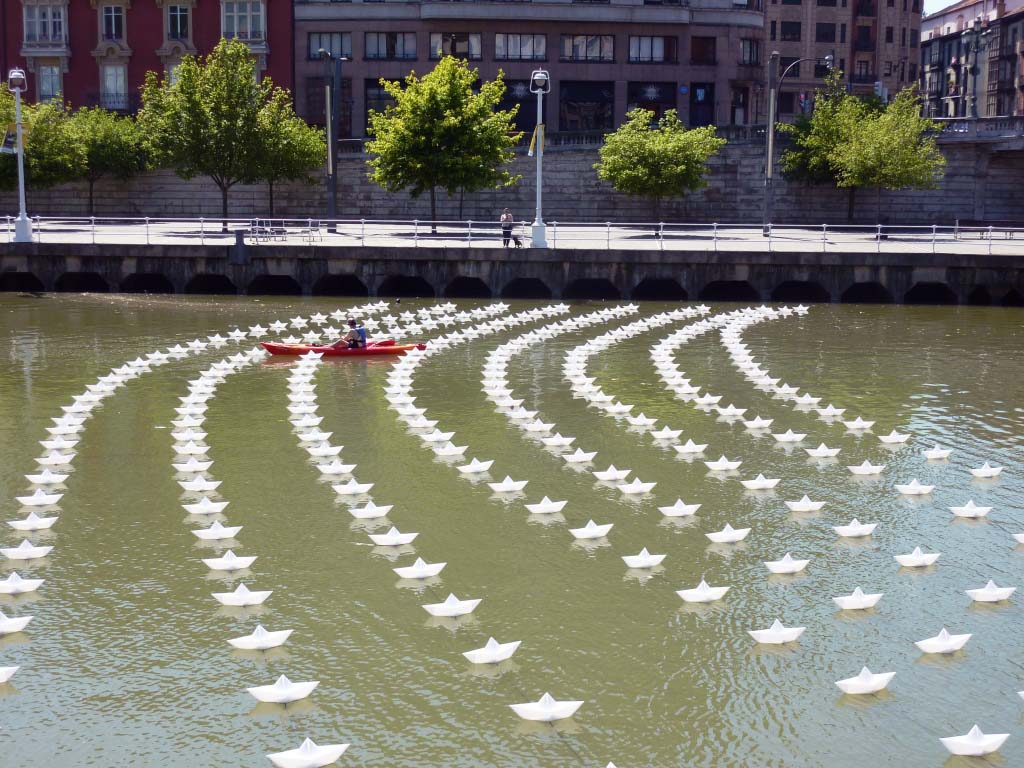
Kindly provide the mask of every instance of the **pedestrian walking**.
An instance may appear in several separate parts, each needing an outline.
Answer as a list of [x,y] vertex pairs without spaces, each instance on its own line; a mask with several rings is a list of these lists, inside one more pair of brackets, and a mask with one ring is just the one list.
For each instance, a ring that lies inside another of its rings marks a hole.
[[500,222],[502,234],[503,247],[508,247],[511,239],[517,249],[521,247],[521,243],[519,239],[514,233],[515,222],[509,208],[505,208],[500,218]]

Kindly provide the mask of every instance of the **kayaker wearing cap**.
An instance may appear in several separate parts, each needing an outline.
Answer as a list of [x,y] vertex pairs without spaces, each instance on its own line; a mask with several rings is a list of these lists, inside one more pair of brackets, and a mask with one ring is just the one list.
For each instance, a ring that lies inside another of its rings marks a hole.
[[341,347],[345,346],[351,349],[364,348],[367,346],[367,337],[365,328],[357,324],[354,318],[348,318],[349,330],[343,338],[331,345],[333,347]]

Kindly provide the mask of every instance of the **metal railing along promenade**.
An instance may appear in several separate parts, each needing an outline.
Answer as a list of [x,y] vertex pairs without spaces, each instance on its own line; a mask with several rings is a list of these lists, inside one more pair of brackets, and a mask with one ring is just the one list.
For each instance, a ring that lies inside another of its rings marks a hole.
[[[760,224],[684,223],[671,222],[547,222],[549,249],[623,250],[652,251],[679,250],[726,252],[811,252],[938,253],[1024,255],[1024,227],[996,225],[984,226],[935,225],[915,226],[829,224],[771,225],[765,231]],[[499,223],[492,221],[452,221],[286,218],[251,219],[122,217],[33,217],[34,240],[39,243],[227,246],[242,243],[250,247],[287,246],[317,249],[327,247],[389,247],[502,248],[503,234]],[[531,232],[529,221],[516,223],[509,247],[518,239],[523,248],[530,248]],[[5,238],[13,243],[13,217],[6,217]]]

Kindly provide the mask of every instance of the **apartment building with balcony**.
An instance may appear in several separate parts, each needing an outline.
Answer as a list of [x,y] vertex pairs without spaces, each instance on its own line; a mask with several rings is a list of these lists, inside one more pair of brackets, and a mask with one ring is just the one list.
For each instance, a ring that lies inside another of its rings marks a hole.
[[389,101],[379,79],[401,80],[413,69],[422,76],[446,53],[468,59],[486,80],[503,70],[507,86],[505,106],[519,105],[518,126],[528,132],[536,122],[536,96],[529,91],[530,72],[541,67],[551,73],[552,87],[543,104],[549,132],[579,133],[608,131],[621,123],[626,111],[638,105],[660,113],[674,108],[687,125],[748,125],[764,121],[764,16],[759,0],[469,0],[399,0],[336,2],[325,0],[295,0],[296,110],[312,123],[323,123],[328,69],[317,53],[320,48],[343,55],[341,137],[365,137],[369,109],[382,109]]
[[971,117],[973,104],[979,117],[1023,114],[1024,90],[1021,86],[1024,55],[1024,0],[962,0],[925,17],[922,22],[921,73],[920,83],[924,114],[934,117]]
[[[890,94],[918,80],[921,0],[766,0],[767,50],[780,52],[780,71],[800,59],[823,59],[830,54],[855,93],[871,93],[878,82]],[[814,90],[820,87],[827,70],[823,64],[810,61],[795,65],[786,77],[779,95],[780,116],[784,119],[811,109]]]
[[172,73],[184,55],[208,53],[222,37],[243,39],[256,56],[255,74],[268,74],[279,84],[290,88],[293,62],[292,5],[288,0],[2,0],[3,25],[0,37],[0,64],[4,74],[16,65],[27,72],[28,99],[44,101],[60,97],[75,107],[99,105],[119,111],[134,111],[139,106],[139,89],[148,70]]

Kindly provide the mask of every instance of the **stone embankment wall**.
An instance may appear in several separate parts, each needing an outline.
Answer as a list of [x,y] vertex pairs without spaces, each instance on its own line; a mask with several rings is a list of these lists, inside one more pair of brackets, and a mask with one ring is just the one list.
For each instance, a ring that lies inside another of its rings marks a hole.
[[[707,187],[681,200],[664,201],[658,218],[650,201],[619,195],[597,179],[592,167],[597,160],[596,147],[552,147],[544,156],[544,217],[550,222],[634,221],[717,222],[759,222],[762,214],[764,145],[736,142],[711,161]],[[951,143],[942,146],[948,163],[945,176],[936,190],[861,191],[856,196],[855,220],[862,223],[951,224],[957,219],[1024,220],[1024,152],[989,152],[985,144]],[[220,191],[207,179],[182,180],[163,170],[123,182],[102,179],[95,187],[96,216],[157,217],[220,216]],[[366,179],[365,156],[353,155],[341,159],[339,177],[339,217],[350,219],[429,219],[429,198],[385,193]],[[460,212],[459,199],[439,194],[438,218],[494,221],[504,207],[510,207],[517,218],[531,220],[534,208],[534,159],[520,153],[512,167],[523,179],[513,188],[466,195]],[[846,222],[848,193],[832,188],[788,184],[780,178],[776,183],[774,222],[810,224]],[[83,183],[29,192],[29,215],[84,216],[88,213],[87,189]],[[276,215],[302,218],[323,216],[326,207],[323,187],[289,183],[275,189]],[[231,191],[230,216],[240,218],[267,215],[268,197],[266,186],[237,186]],[[0,194],[0,211],[14,215],[18,207],[13,193]]]

